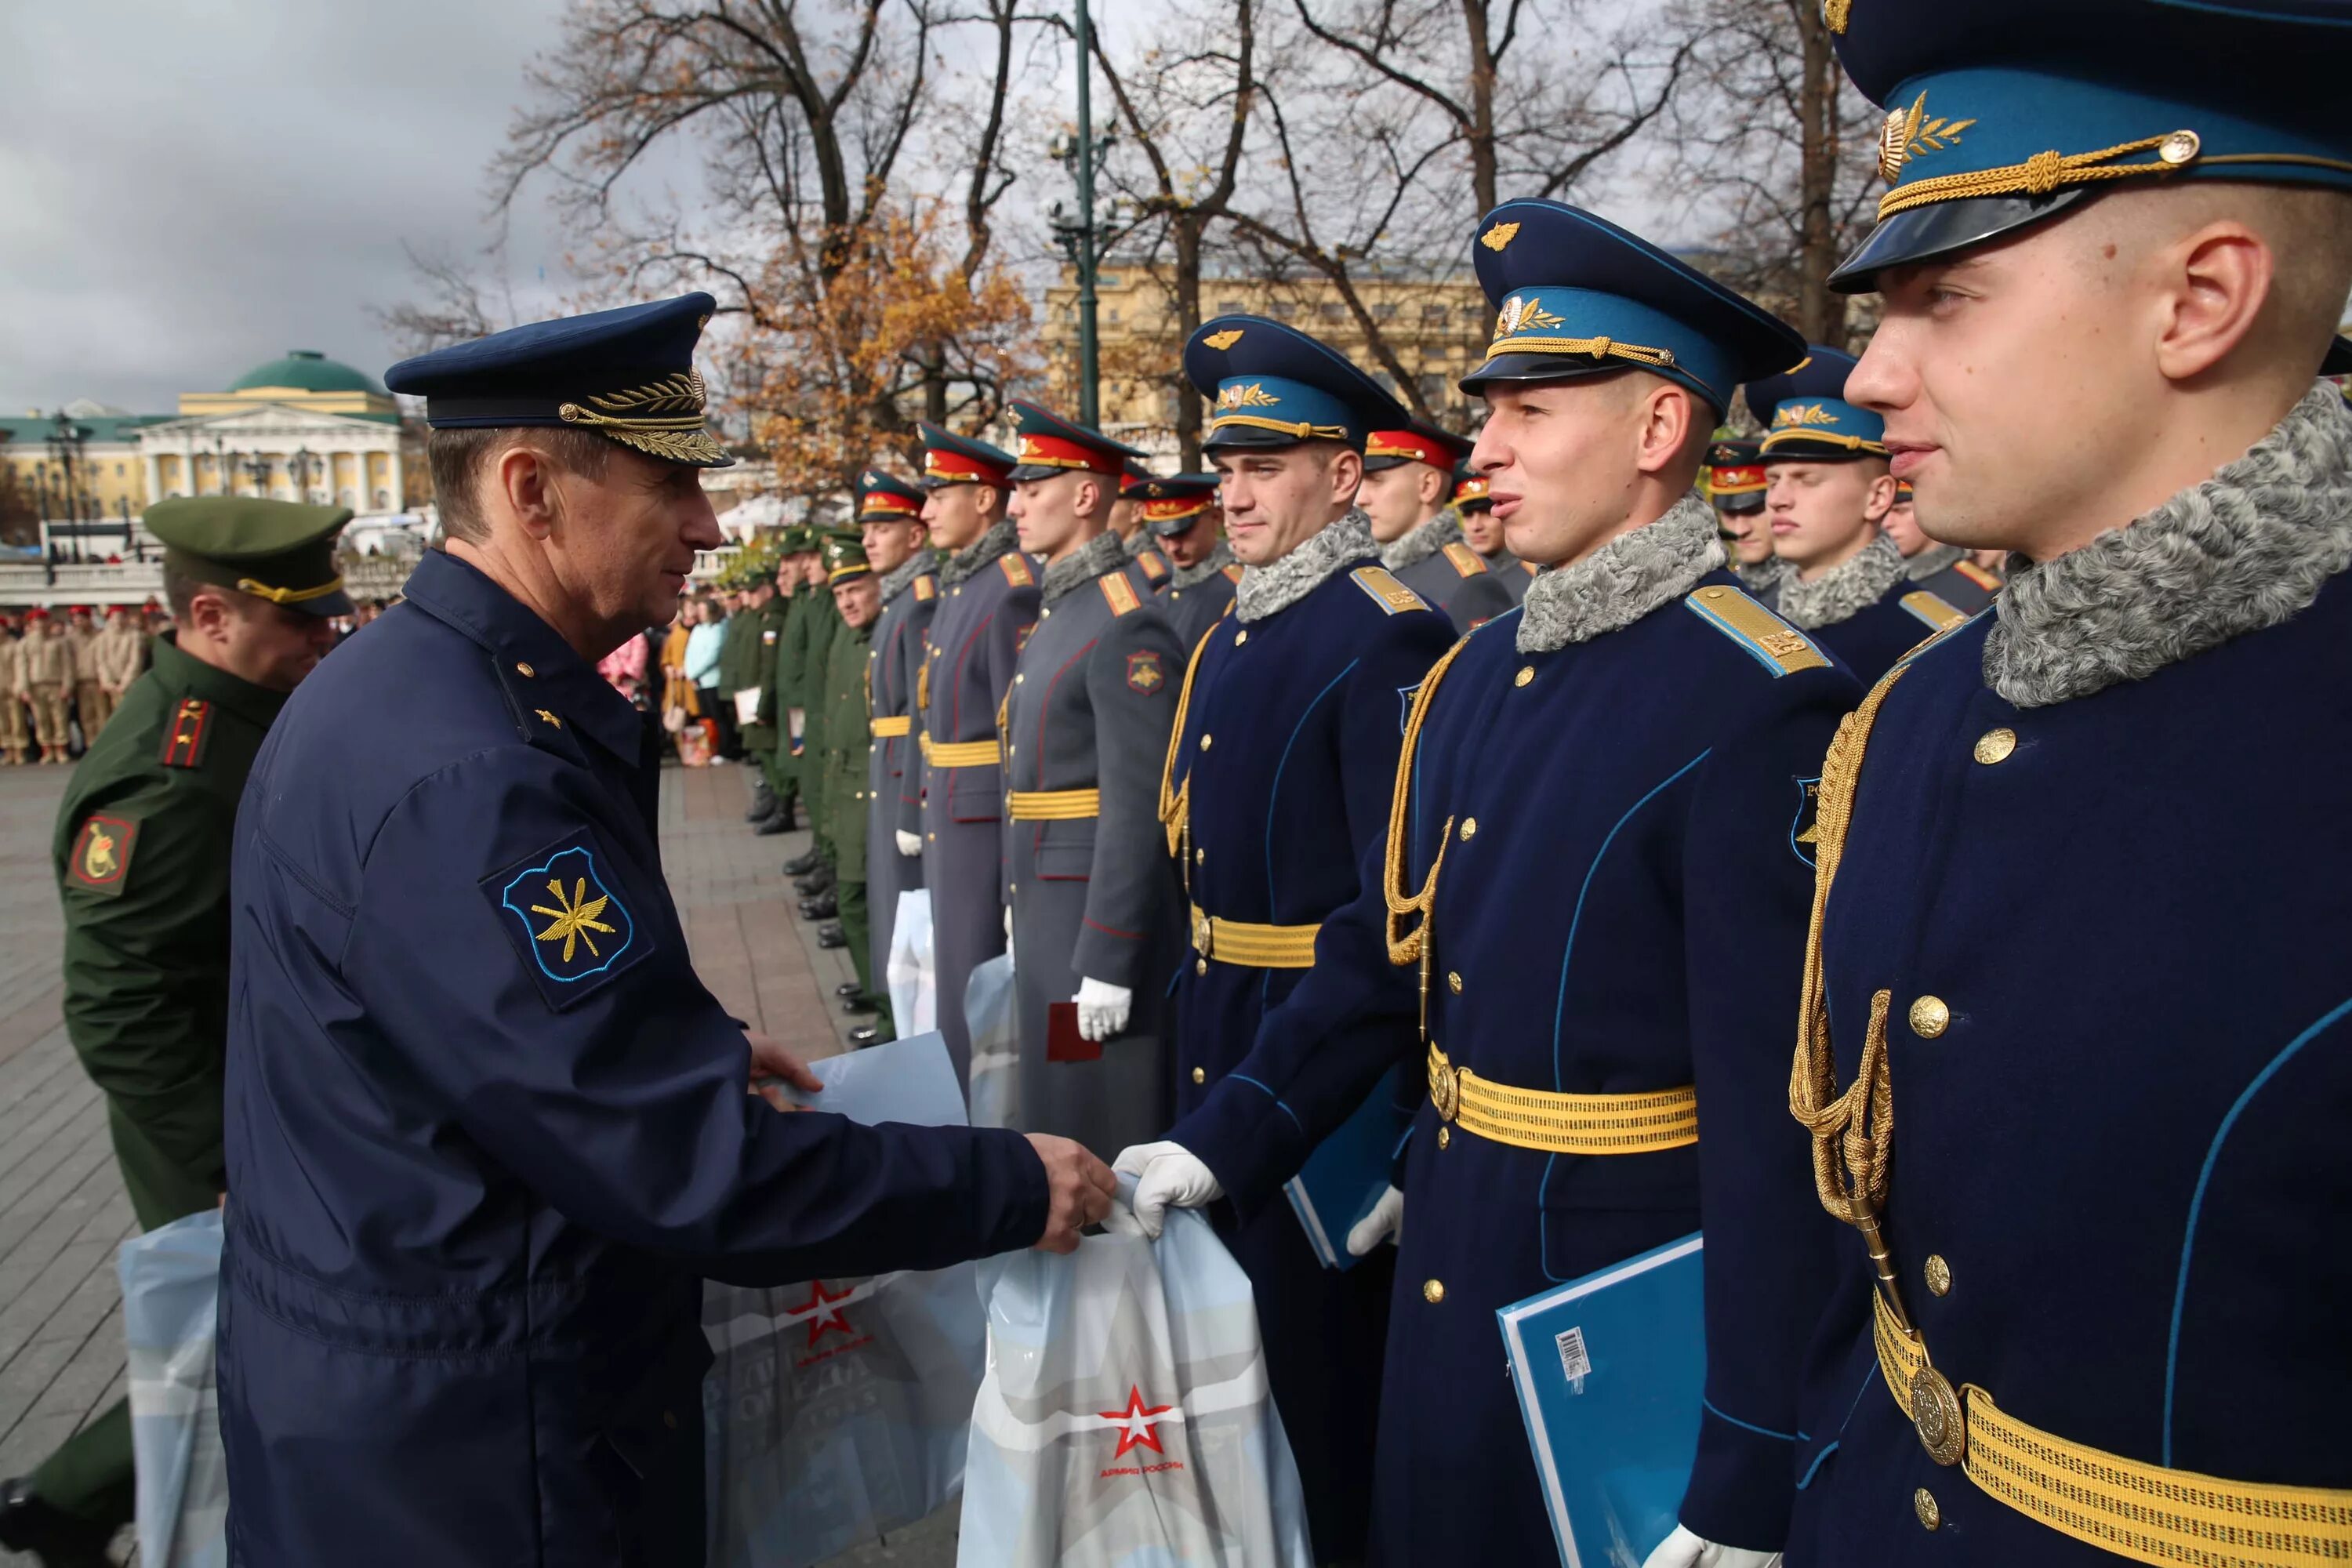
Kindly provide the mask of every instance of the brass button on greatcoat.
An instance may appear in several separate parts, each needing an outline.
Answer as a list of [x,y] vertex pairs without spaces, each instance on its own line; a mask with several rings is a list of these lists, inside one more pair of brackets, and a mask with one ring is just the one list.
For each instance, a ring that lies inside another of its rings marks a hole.
[[1234,646],[1238,647],[1244,645],[1248,639],[1248,634],[1245,629],[1237,631]]
[[1933,1495],[1925,1487],[1916,1489],[1914,1500],[1915,1510],[1921,1525],[1929,1531],[1937,1531],[1941,1522],[1940,1508]]
[[1443,1151],[1450,1145],[1450,1128],[1442,1125],[1437,1135],[1438,1147]]
[[518,661],[515,666],[516,672],[527,679],[535,677],[535,668],[528,662]]
[[1463,991],[1463,981],[1458,973],[1448,971],[1447,981],[1450,990],[1458,994]]
[[1459,831],[1460,839],[1465,842],[1474,837],[1477,828],[1475,818],[1465,818]]
[[1213,742],[1213,736],[1204,732],[1199,742],[1199,750],[1204,752],[1211,748]]
[[1535,673],[1531,667],[1522,667],[1517,673],[1514,682],[1515,686],[1524,688],[1532,681]]
[[1206,1078],[1205,1068],[1196,1066],[1192,1071],[1192,1081],[1197,1085],[1204,1084]]
[[1443,1303],[1445,1294],[1445,1287],[1440,1279],[1431,1279],[1424,1281],[1422,1291],[1425,1301],[1432,1305]]
[[1942,999],[1931,994],[1919,996],[1911,1005],[1908,1014],[1909,1024],[1914,1033],[1924,1038],[1935,1039],[1947,1031],[1950,1019],[1950,1009]]
[[1194,864],[1197,866],[1204,863],[1205,856],[1205,848],[1196,847],[1194,851]]
[[1015,682],[1016,685],[1022,684],[1025,682],[1025,674],[1016,674]]
[[2005,727],[1998,727],[1985,732],[1974,744],[1973,757],[1979,764],[1991,765],[2003,762],[2011,755],[2017,746],[2017,736],[2013,731]]
[[1925,1261],[1923,1271],[1928,1289],[1935,1296],[1940,1298],[1948,1294],[1952,1281],[1951,1271],[1948,1261],[1939,1255],[1930,1255]]
[[1203,958],[1196,960],[1196,974],[1202,975],[1206,974],[1208,968],[1207,961]]

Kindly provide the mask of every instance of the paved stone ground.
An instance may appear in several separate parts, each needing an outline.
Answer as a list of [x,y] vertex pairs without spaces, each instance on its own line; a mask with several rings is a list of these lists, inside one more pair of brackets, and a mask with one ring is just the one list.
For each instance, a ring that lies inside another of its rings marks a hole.
[[[50,834],[67,769],[0,769],[0,1477],[22,1474],[122,1392],[123,1356],[114,1248],[136,1230],[112,1161],[100,1100],[74,1058],[59,1020],[60,919],[49,857]],[[806,832],[759,839],[742,824],[749,780],[740,765],[666,772],[659,811],[666,867],[701,976],[734,1015],[814,1058],[845,1049],[846,1031],[862,1021],[841,1015],[832,990],[854,973],[844,952],[818,950],[813,926],[799,921],[780,864],[807,846]],[[955,1558],[953,1504],[919,1526],[837,1558],[828,1568],[942,1568]],[[0,1552],[0,1568],[30,1568],[31,1560]]]

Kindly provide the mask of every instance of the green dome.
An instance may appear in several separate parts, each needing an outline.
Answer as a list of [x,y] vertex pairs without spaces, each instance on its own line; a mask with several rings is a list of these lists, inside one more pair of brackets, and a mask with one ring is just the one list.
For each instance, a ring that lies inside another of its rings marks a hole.
[[314,393],[362,392],[381,396],[387,395],[376,382],[360,371],[310,350],[292,350],[281,358],[259,365],[234,382],[227,390],[234,392],[263,387],[290,387]]

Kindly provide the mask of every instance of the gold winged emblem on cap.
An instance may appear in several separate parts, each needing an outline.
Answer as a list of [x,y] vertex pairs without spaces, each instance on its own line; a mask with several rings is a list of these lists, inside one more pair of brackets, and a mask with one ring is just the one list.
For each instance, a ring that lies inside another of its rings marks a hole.
[[1229,348],[1244,335],[1244,329],[1234,328],[1222,331],[1209,335],[1202,340],[1205,345],[1211,349],[1221,352]]
[[1499,223],[1492,226],[1480,237],[1480,243],[1498,254],[1503,251],[1519,231],[1521,225],[1517,222]]

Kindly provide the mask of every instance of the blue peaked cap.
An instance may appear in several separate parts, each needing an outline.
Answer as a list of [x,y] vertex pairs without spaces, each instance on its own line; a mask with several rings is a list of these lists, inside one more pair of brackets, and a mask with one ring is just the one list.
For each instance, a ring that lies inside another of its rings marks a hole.
[[1853,355],[1821,345],[1811,345],[1806,358],[1787,371],[1749,383],[1744,392],[1749,411],[1767,431],[1760,444],[1760,460],[1768,464],[1775,460],[1835,461],[1885,455],[1884,417],[1844,400],[1847,378],[1858,363]]
[[1285,447],[1313,439],[1339,440],[1361,453],[1371,429],[1402,426],[1407,412],[1381,384],[1338,351],[1281,322],[1254,315],[1230,314],[1204,322],[1186,343],[1182,368],[1195,390],[1213,402],[1202,447],[1209,450],[1237,447]]
[[568,426],[589,431],[665,461],[696,467],[729,467],[733,461],[709,431],[705,386],[693,366],[694,351],[717,306],[712,295],[698,291],[668,300],[529,324],[402,361],[385,373],[385,384],[392,392],[425,397],[429,427]]
[[1738,384],[1791,364],[1804,353],[1802,337],[1777,317],[1645,240],[1585,210],[1554,201],[1530,198],[1505,202],[1482,218],[1473,253],[1479,282],[1498,313],[1486,360],[1459,383],[1464,391],[1476,395],[1491,382],[1543,380],[1643,368],[1675,381],[1726,411]]

